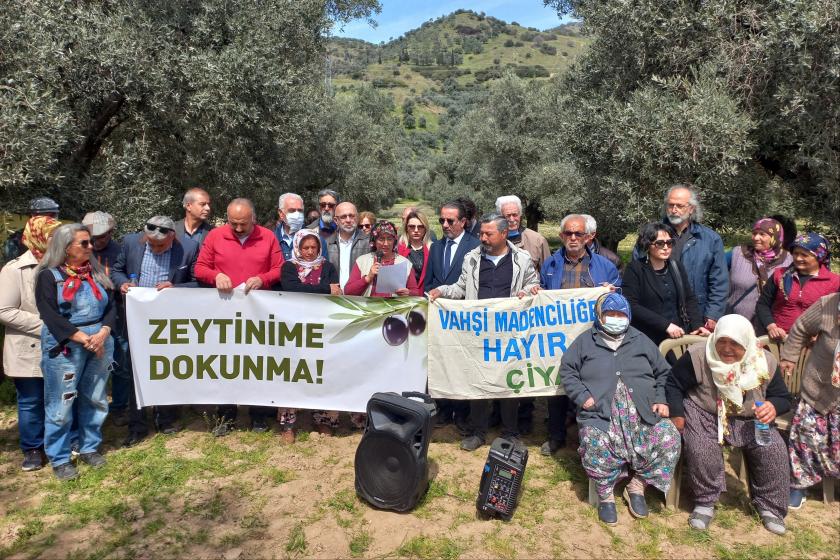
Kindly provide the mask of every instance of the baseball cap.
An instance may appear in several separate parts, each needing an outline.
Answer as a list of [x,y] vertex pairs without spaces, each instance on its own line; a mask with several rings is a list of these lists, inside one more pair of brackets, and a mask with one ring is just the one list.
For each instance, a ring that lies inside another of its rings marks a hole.
[[81,223],[90,230],[92,236],[97,237],[105,234],[114,229],[116,224],[113,216],[108,213],[100,211],[86,213]]

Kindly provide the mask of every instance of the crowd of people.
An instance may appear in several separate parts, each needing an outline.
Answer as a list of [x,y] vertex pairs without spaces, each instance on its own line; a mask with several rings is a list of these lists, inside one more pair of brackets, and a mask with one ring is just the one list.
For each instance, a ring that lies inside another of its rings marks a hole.
[[[709,527],[725,480],[721,445],[743,448],[750,470],[751,499],[767,530],[781,535],[788,508],[802,507],[806,489],[827,477],[840,478],[840,277],[829,270],[829,241],[813,231],[797,236],[793,222],[780,216],[764,217],[753,224],[751,242],[726,252],[720,236],[702,223],[702,208],[694,187],[678,183],[664,194],[662,219],[642,225],[629,263],[598,242],[595,218],[575,213],[560,220],[561,247],[553,254],[541,233],[523,226],[523,205],[516,195],[498,197],[494,211],[479,218],[475,203],[463,197],[440,206],[441,239],[436,238],[427,215],[417,208],[406,207],[399,224],[379,219],[328,189],[318,192],[316,209],[307,215],[304,198],[292,192],[279,196],[276,225],[259,226],[253,203],[240,197],[227,204],[225,225],[212,225],[210,194],[196,187],[183,196],[184,217],[150,216],[141,231],[114,240],[115,219],[105,211],[88,212],[80,224],[60,224],[58,204],[47,198],[35,199],[21,239],[25,250],[0,271],[0,322],[5,326],[4,371],[16,384],[23,471],[38,470],[48,463],[61,481],[78,477],[75,459],[95,468],[107,463],[99,450],[105,418],[127,429],[124,446],[136,445],[154,430],[171,435],[181,430],[179,407],[136,408],[123,295],[131,288],[211,287],[226,293],[236,288],[384,297],[409,295],[459,299],[522,298],[540,291],[606,286],[611,290],[597,300],[595,324],[570,345],[560,364],[565,395],[546,398],[548,437],[539,450],[549,456],[566,446],[568,425],[578,422],[581,465],[597,489],[599,518],[609,525],[617,522],[614,488],[625,478],[624,495],[633,517],[647,517],[646,485],[667,492],[682,454],[695,503],[688,523],[700,531]],[[534,398],[438,402],[437,426],[452,424],[462,433],[461,449],[472,452],[485,445],[490,429],[499,423],[502,437],[517,439],[533,431]],[[265,433],[274,415],[283,442],[294,443],[300,410],[250,406],[248,412],[251,430]],[[804,347],[811,347],[787,443],[772,423],[795,405],[786,383]],[[706,337],[679,357],[660,354],[658,344],[690,334]],[[235,428],[238,406],[219,405],[212,433],[220,438]],[[404,286],[393,291],[376,286],[380,269],[402,264],[406,274]],[[309,410],[316,430],[330,436],[339,425],[340,411]],[[784,345],[778,360],[756,341],[763,334]],[[754,425],[771,425],[767,441],[756,441]],[[362,429],[366,416],[351,412],[351,426]]]

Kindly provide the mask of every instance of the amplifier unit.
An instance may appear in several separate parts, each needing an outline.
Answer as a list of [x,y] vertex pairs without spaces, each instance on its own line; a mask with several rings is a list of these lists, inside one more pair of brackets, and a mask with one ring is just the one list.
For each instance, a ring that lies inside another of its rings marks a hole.
[[507,521],[511,518],[517,505],[521,490],[521,486],[528,457],[528,451],[526,447],[503,438],[497,438],[492,444],[483,470],[477,502],[477,508],[480,514],[499,517]]

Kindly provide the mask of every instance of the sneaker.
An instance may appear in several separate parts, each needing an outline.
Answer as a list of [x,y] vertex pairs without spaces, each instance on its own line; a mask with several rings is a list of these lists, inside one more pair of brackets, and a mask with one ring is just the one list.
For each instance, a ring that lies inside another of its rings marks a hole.
[[296,436],[294,428],[285,428],[280,431],[280,438],[282,443],[287,444],[294,444]]
[[258,433],[264,433],[269,431],[269,427],[265,420],[253,420],[251,424],[251,431]]
[[786,528],[784,520],[777,517],[768,511],[760,511],[759,513],[762,523],[766,530],[777,535],[782,535],[786,533]]
[[227,421],[223,421],[210,431],[214,437],[223,437],[227,435],[232,432],[234,428],[233,424]]
[[714,514],[714,508],[707,506],[695,506],[695,507],[688,519],[689,526],[693,529],[703,531],[708,530]]
[[559,450],[563,448],[566,443],[560,440],[551,439],[542,444],[540,449],[540,453],[545,456],[551,456]]
[[129,415],[127,410],[120,409],[110,412],[109,415],[112,424],[117,427],[123,427],[128,425],[129,421]]
[[799,510],[804,504],[806,500],[806,493],[804,489],[790,488],[789,508],[793,510]]
[[649,511],[645,499],[644,494],[630,493],[625,487],[623,494],[623,496],[627,503],[631,514],[636,518],[644,518],[648,517]]
[[617,515],[617,511],[615,502],[599,502],[598,507],[598,514],[599,520],[607,525],[612,526],[617,525],[618,518]]
[[474,451],[476,450],[485,444],[485,440],[479,436],[473,435],[466,438],[462,440],[460,447],[463,450],[470,451]]
[[40,449],[32,449],[32,450],[23,451],[24,457],[22,464],[22,470],[25,472],[35,471],[41,469],[45,464],[43,453]]
[[86,464],[93,468],[100,468],[105,466],[106,462],[105,458],[101,454],[97,452],[92,452],[88,453],[84,453],[80,454],[79,459]]
[[75,467],[72,463],[68,462],[52,468],[55,476],[58,480],[64,481],[68,481],[73,480],[79,477],[79,473]]

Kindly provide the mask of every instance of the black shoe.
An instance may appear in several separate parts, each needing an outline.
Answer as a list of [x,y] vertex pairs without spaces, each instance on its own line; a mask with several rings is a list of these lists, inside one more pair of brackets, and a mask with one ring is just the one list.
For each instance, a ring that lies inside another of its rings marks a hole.
[[159,430],[162,434],[167,435],[173,435],[181,431],[181,427],[177,425],[173,424],[163,425],[159,426]]
[[32,450],[23,451],[24,457],[22,464],[22,470],[25,472],[29,472],[39,470],[46,464],[41,449],[32,449]]
[[127,436],[120,445],[124,448],[129,448],[139,443],[147,437],[148,433],[129,432]]
[[128,425],[129,421],[129,415],[127,410],[123,410],[119,409],[121,410],[116,410],[109,413],[109,416],[113,425],[117,427],[123,427]]
[[610,526],[616,526],[618,521],[616,505],[614,502],[599,502],[598,507],[598,516],[600,521]]
[[79,477],[79,473],[75,467],[72,463],[68,462],[52,468],[56,478],[62,481],[68,481],[73,480]]
[[457,419],[456,417],[455,422],[456,428],[460,435],[464,437],[469,436],[472,431],[471,427],[466,419]]
[[251,431],[257,433],[264,433],[269,431],[269,427],[265,420],[253,420],[251,424]]
[[631,514],[636,518],[644,518],[648,517],[649,511],[643,494],[631,493],[625,488],[623,494],[624,499],[626,500]]
[[545,456],[550,456],[552,455],[565,446],[565,442],[561,440],[550,439],[541,445],[540,453]]
[[84,453],[80,454],[79,459],[88,465],[93,468],[100,468],[105,466],[106,462],[105,458],[101,454],[97,452],[92,452],[88,453]]
[[470,451],[474,451],[476,450],[485,444],[485,440],[478,436],[474,435],[466,438],[461,441],[460,448],[463,450]]

